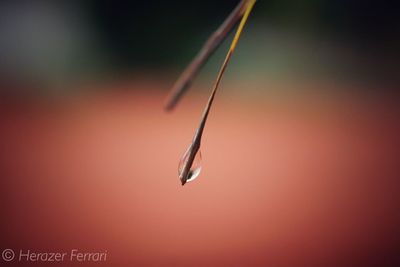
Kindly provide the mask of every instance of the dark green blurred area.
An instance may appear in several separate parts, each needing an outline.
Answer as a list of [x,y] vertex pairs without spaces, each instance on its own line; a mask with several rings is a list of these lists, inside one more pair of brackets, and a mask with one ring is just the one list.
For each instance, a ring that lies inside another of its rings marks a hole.
[[[117,62],[128,67],[140,67],[144,64],[152,66],[178,64],[182,64],[182,56],[192,55],[212,31],[227,17],[238,1],[131,1],[117,4],[110,1],[94,1],[90,4],[86,4],[84,8],[91,18]],[[355,45],[374,47],[384,49],[386,45],[390,45],[394,38],[399,37],[399,10],[392,7],[383,1],[350,1],[342,0],[332,1],[310,0],[301,1],[277,0],[273,1],[258,1],[255,10],[252,15],[252,23],[267,27],[273,27],[294,32],[326,36],[331,35],[335,38],[345,40]]]
[[[7,84],[7,80],[23,80],[44,81],[54,85],[85,80],[101,80],[109,77],[129,75],[133,73],[153,72],[178,73],[193,57],[207,38],[222,22],[239,1],[10,1],[3,1],[0,5],[0,84]],[[236,70],[246,77],[246,71],[253,78],[269,76],[295,79],[299,76],[314,77],[334,77],[338,75],[346,79],[387,81],[397,82],[400,36],[399,10],[395,4],[382,1],[309,0],[303,1],[276,0],[257,2],[241,41],[236,63]],[[219,60],[225,49],[225,44],[214,57]],[[216,59],[209,64],[221,64]]]

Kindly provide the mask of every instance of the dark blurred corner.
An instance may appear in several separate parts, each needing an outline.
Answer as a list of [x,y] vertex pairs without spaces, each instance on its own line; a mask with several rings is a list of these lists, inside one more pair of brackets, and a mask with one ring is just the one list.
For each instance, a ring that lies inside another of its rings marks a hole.
[[[0,6],[0,85],[2,91],[27,93],[38,92],[46,94],[74,90],[80,83],[90,81],[100,82],[110,79],[128,77],[134,73],[163,73],[177,75],[198,50],[207,37],[224,19],[236,5],[238,1],[170,1],[69,1],[1,1]],[[246,57],[241,62],[241,72],[250,72],[262,77],[289,79],[329,79],[384,84],[381,88],[396,87],[398,75],[400,28],[399,9],[387,1],[336,1],[310,0],[304,1],[258,1],[242,45]]]

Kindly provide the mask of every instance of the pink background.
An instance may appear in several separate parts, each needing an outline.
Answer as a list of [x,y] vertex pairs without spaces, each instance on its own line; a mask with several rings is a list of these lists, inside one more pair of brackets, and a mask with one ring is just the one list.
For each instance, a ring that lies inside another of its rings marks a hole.
[[[166,115],[161,108],[165,94],[157,89],[168,86],[162,83],[139,81],[115,86],[115,91],[98,92],[53,102],[2,104],[0,122],[1,227],[1,248],[30,249],[37,251],[61,251],[76,248],[85,251],[108,251],[107,262],[92,265],[125,266],[379,266],[395,265],[400,237],[399,192],[399,145],[398,108],[390,96],[361,96],[354,93],[324,93],[315,89],[300,93],[274,94],[245,98],[235,94],[218,94],[202,141],[203,169],[197,180],[182,187],[177,176],[178,161],[190,142],[207,96],[207,91],[189,94],[174,113]],[[142,90],[130,91],[125,88],[136,88]]]

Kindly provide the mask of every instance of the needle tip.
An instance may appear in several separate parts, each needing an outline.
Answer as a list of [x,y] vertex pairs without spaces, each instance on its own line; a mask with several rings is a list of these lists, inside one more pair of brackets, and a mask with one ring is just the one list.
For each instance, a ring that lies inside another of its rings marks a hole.
[[174,106],[169,103],[166,103],[164,106],[164,111],[168,112],[172,112],[174,108]]

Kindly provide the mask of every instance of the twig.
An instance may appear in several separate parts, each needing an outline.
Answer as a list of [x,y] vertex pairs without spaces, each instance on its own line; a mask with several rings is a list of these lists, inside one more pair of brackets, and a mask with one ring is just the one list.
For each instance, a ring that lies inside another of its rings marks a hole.
[[256,1],[257,0],[249,0],[245,7],[245,11],[230,47],[228,52],[217,76],[216,81],[213,88],[210,96],[203,112],[200,122],[200,124],[196,131],[191,144],[188,151],[189,155],[185,161],[181,172],[179,175],[182,185],[186,183],[192,165],[194,160],[197,153],[200,148],[201,140],[203,132],[208,116],[211,107],[216,93],[222,77],[224,73],[228,63],[235,49],[240,36],[249,15]]
[[184,94],[189,88],[193,80],[207,60],[219,46],[225,38],[226,38],[242,15],[243,15],[246,4],[249,0],[241,0],[237,6],[218,29],[211,35],[202,48],[178,79],[173,86],[168,96],[164,106],[165,110],[170,111],[174,108]]

